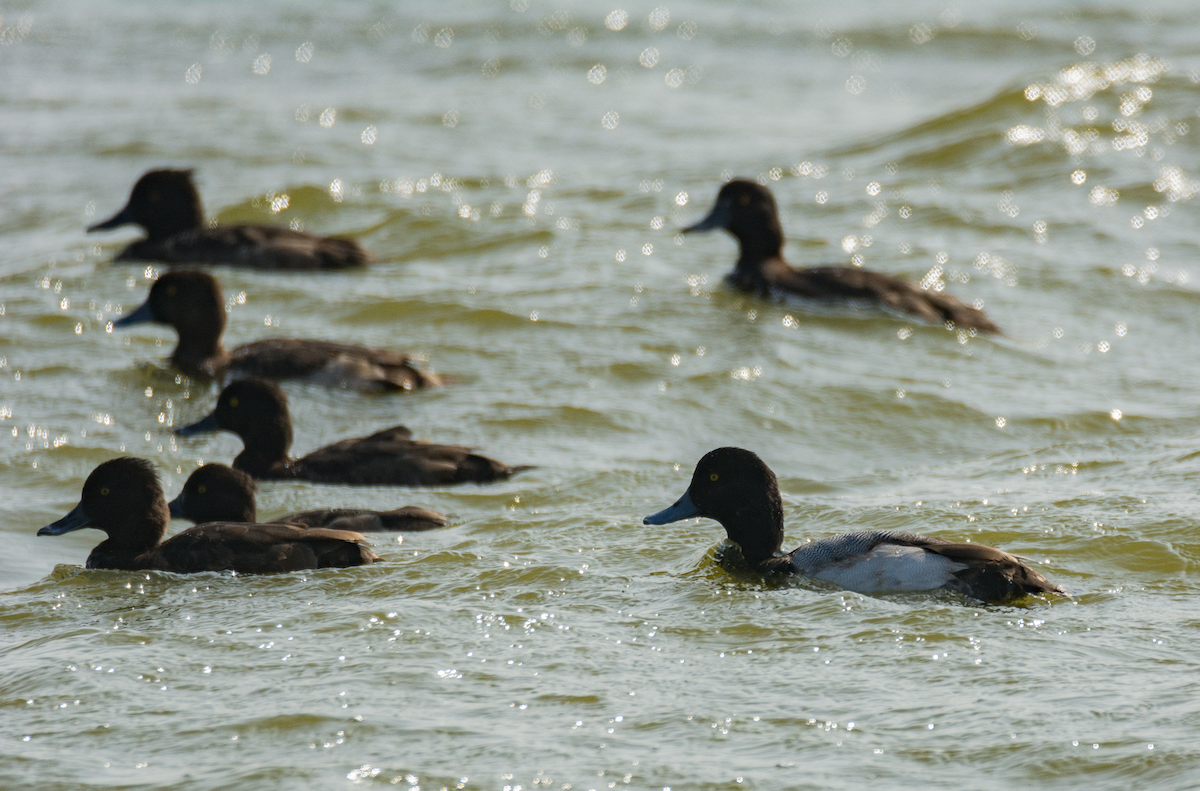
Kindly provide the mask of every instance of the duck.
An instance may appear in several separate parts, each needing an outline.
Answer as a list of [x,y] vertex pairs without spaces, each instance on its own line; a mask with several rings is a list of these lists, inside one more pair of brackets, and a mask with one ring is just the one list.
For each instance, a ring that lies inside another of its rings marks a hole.
[[88,233],[134,224],[146,230],[146,238],[131,243],[116,256],[115,261],[154,261],[169,264],[192,264],[225,265],[267,270],[334,270],[365,266],[372,258],[356,241],[318,236],[287,228],[254,224],[209,227],[205,222],[200,196],[192,180],[193,169],[156,169],[144,173],[133,186],[128,202],[117,214],[88,228]]
[[[208,463],[199,467],[190,474],[179,495],[167,504],[171,516],[198,523],[225,521],[252,523],[257,522],[256,501],[256,484],[251,475],[218,463]],[[418,532],[441,528],[448,524],[448,518],[440,513],[416,506],[406,506],[388,511],[379,511],[350,508],[320,509],[289,514],[270,521],[314,528],[328,528],[362,533],[395,531]]]
[[287,456],[294,435],[286,396],[278,386],[266,380],[249,378],[232,382],[223,389],[213,412],[198,422],[176,429],[175,434],[186,436],[221,430],[233,432],[242,439],[245,448],[234,460],[232,467],[261,480],[301,480],[332,484],[420,486],[503,480],[529,467],[514,467],[477,454],[469,447],[435,444],[413,439],[410,431],[403,426],[395,426],[365,437],[350,438],[319,449],[296,460]]
[[982,310],[968,305],[952,295],[922,289],[900,278],[884,273],[848,266],[793,267],[782,256],[784,237],[774,196],[767,187],[750,180],[734,179],[723,185],[709,214],[697,223],[682,229],[683,233],[703,232],[718,228],[725,229],[738,240],[740,251],[735,268],[725,279],[734,289],[761,297],[797,297],[821,301],[869,303],[890,310],[911,315],[930,323],[950,323],[957,328],[998,335],[1001,331]]
[[276,380],[299,379],[364,392],[405,392],[444,384],[438,376],[416,368],[410,357],[397,352],[349,344],[309,339],[274,338],[251,342],[227,351],[220,340],[226,325],[225,299],[219,281],[209,273],[192,269],[175,269],[164,273],[152,284],[146,301],[130,314],[113,322],[114,329],[147,323],[165,324],[174,328],[178,335],[178,342],[170,358],[172,364],[189,375],[220,380],[252,376]]
[[108,537],[91,551],[86,562],[87,569],[154,570],[182,573],[229,571],[240,573],[274,573],[324,568],[368,565],[380,560],[360,533],[335,529],[311,529],[289,524],[253,524],[223,521],[197,525],[163,542],[170,516],[159,477],[151,461],[135,457],[121,457],[104,462],[95,468],[85,482],[80,503],[64,517],[38,530],[37,536],[55,536],[91,526],[106,533]]
[[783,511],[776,476],[754,452],[740,448],[724,447],[708,452],[697,464],[688,489],[673,505],[643,519],[644,525],[662,525],[694,517],[712,518],[724,527],[729,541],[737,544],[746,563],[757,573],[800,575],[833,583],[844,589],[866,594],[947,589],[989,603],[1006,603],[1025,596],[1066,593],[1019,557],[993,547],[898,531],[863,531],[847,533],[812,541],[786,554],[781,551],[784,534]]

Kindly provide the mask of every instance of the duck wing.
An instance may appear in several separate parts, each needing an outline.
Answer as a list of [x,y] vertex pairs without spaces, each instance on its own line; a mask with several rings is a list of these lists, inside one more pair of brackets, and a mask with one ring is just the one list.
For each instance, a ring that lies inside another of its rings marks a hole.
[[406,506],[388,511],[377,511],[361,509],[330,509],[307,511],[285,516],[276,521],[313,527],[321,527],[362,533],[395,531],[418,532],[444,527],[448,524],[448,519],[444,514],[416,506]]
[[347,387],[361,391],[382,390],[409,390],[443,384],[439,378],[416,368],[409,356],[393,351],[327,341],[303,339],[264,339],[239,346],[230,353],[229,372],[238,377],[255,377],[279,380],[293,378],[302,378],[337,387]]
[[242,573],[272,573],[321,568],[366,565],[380,559],[368,547],[364,536],[351,531],[306,528],[288,524],[260,524],[215,522],[196,526],[180,533],[144,555],[142,567],[184,573],[227,570]]
[[764,571],[789,571],[835,582],[848,589],[869,592],[947,588],[988,602],[1003,602],[1029,594],[1062,593],[1061,589],[1016,556],[995,548],[977,544],[959,543],[913,533],[893,531],[864,531],[836,535],[806,544],[787,555],[769,559],[761,565]]
[[999,329],[983,312],[948,294],[922,289],[903,279],[884,273],[852,267],[831,266],[796,269],[786,265],[782,267],[770,267],[764,273],[772,287],[812,299],[847,299],[873,302],[893,310],[910,314],[932,323],[953,322],[955,326],[990,333],[1000,333]]
[[1030,594],[1065,593],[1061,587],[1051,582],[1039,572],[1028,565],[1024,559],[999,549],[983,545],[951,542],[921,537],[930,543],[919,544],[925,549],[957,563],[963,564],[965,568],[954,573],[959,584],[950,586],[966,594],[985,601],[1002,602]]
[[320,482],[370,485],[375,484],[415,486],[470,482],[486,482],[508,477],[517,470],[502,463],[474,453],[472,449],[464,446],[442,445],[411,439],[411,432],[399,425],[367,437],[347,439],[320,449],[291,463],[290,467],[295,477]]

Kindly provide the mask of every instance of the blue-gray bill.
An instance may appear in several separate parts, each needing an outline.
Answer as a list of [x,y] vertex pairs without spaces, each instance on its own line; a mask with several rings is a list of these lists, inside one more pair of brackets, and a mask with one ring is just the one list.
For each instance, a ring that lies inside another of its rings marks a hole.
[[643,525],[662,525],[693,517],[699,515],[697,506],[693,503],[689,493],[686,493],[675,503],[667,508],[648,516],[643,519]]
[[92,520],[83,510],[82,501],[70,512],[58,520],[37,530],[37,536],[51,535],[49,536],[60,535],[90,526]]
[[730,214],[728,207],[724,202],[719,201],[713,208],[707,217],[696,223],[682,229],[682,233],[687,233],[708,231],[717,228],[724,228],[728,225]]
[[215,432],[221,429],[217,419],[215,412],[193,424],[175,429],[175,435],[188,436],[201,433]]
[[155,321],[149,301],[147,301],[130,314],[113,322],[113,326],[117,328],[138,324],[153,322]]
[[183,496],[182,492],[179,496],[169,502],[168,505],[169,511],[171,518],[184,518]]
[[132,210],[128,204],[124,208],[115,215],[107,220],[101,222],[87,228],[88,233],[101,230],[105,230],[118,227],[136,222]]

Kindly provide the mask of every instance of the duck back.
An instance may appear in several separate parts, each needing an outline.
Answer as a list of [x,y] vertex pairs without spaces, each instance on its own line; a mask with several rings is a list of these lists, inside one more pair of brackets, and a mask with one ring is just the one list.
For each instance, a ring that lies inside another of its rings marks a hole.
[[347,567],[371,564],[380,558],[366,546],[363,535],[345,530],[313,529],[287,524],[251,524],[218,522],[199,525],[184,531],[140,557],[138,567],[183,573],[210,571],[234,571],[240,573],[273,573],[334,567]]
[[227,372],[235,378],[254,377],[276,380],[300,378],[323,385],[369,391],[374,390],[405,391],[442,385],[440,378],[416,368],[409,357],[401,353],[361,346],[309,339],[266,339],[238,346],[229,355]]
[[517,470],[500,462],[474,453],[472,449],[464,446],[442,445],[411,439],[411,432],[403,426],[396,426],[365,437],[347,439],[322,448],[288,464],[285,476],[319,482],[367,485],[380,484],[413,486],[492,481],[508,477]]
[[360,533],[397,531],[418,532],[440,528],[449,524],[446,516],[434,511],[416,506],[406,506],[388,511],[377,511],[345,508],[316,510],[296,513],[281,517],[276,521],[309,526],[351,531]]
[[147,239],[129,244],[115,259],[119,261],[158,261],[170,264],[225,265],[267,270],[333,270],[363,266],[370,262],[370,256],[362,247],[352,240],[316,236],[286,228],[257,225],[240,225],[225,227],[192,229],[158,240]]
[[948,294],[922,289],[903,279],[884,273],[850,267],[827,266],[798,269],[785,264],[781,269],[768,269],[760,287],[752,290],[782,295],[791,294],[805,298],[824,300],[849,300],[877,304],[886,309],[915,316],[931,323],[952,322],[955,326],[990,333],[999,333],[999,329],[983,312]]
[[1062,589],[1014,556],[1001,550],[983,545],[952,542],[937,538],[899,531],[863,531],[834,536],[806,544],[785,557],[790,571],[835,583],[846,589],[866,593],[889,591],[915,591],[942,588],[956,591],[984,601],[1002,602],[1030,594],[1062,593]]

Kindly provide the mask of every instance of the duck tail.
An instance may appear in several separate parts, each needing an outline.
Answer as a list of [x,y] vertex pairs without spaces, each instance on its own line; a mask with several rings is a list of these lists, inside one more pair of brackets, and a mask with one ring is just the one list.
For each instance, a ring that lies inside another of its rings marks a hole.
[[965,569],[954,574],[962,584],[958,587],[964,593],[991,603],[1005,603],[1030,595],[1056,594],[1066,595],[1065,591],[1059,586],[1051,582],[1039,572],[1021,563],[1012,564],[993,564]]
[[440,387],[449,383],[453,383],[453,379],[437,375],[431,372],[416,369],[416,373],[418,381],[418,387]]
[[513,467],[481,455],[472,453],[465,458],[459,466],[456,482],[488,482],[506,479],[515,474],[533,468],[529,466],[519,466]]
[[990,334],[1002,334],[1000,328],[980,309],[966,304],[956,297],[932,292],[926,292],[926,296],[930,304],[940,315],[944,321],[951,322],[957,327],[971,329]]
[[[335,543],[331,542],[319,550],[317,556],[317,568],[344,568],[372,564],[383,559],[373,552],[368,544],[363,540],[343,539]],[[356,534],[337,531],[343,535],[354,535]]]

